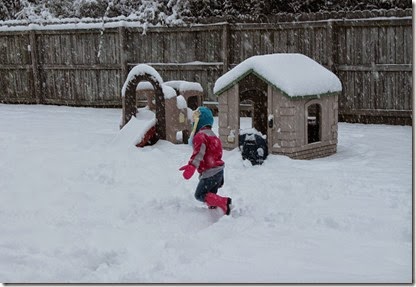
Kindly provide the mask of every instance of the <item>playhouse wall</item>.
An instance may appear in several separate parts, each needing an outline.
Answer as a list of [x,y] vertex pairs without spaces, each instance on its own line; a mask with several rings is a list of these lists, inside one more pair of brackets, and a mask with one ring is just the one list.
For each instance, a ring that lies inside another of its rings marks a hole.
[[179,109],[177,106],[177,96],[169,99],[165,99],[166,124],[166,140],[174,143],[178,143],[177,136],[177,132],[184,131],[190,131],[191,125],[188,119],[187,114],[187,108]]
[[229,150],[236,148],[238,145],[238,141],[239,123],[240,119],[239,114],[239,90],[238,83],[231,88],[222,94],[218,96],[218,115],[221,120],[219,123],[219,136],[222,142],[224,149]]
[[[290,99],[275,89],[271,88],[269,91],[269,95],[271,95],[271,105],[273,113],[274,123],[271,133],[271,151],[275,153],[283,152],[288,149],[292,149],[302,144],[301,140],[302,134],[299,132],[304,128],[301,124],[303,121],[303,109],[301,104]],[[300,114],[302,118],[298,118]]]
[[[320,97],[319,99],[311,100],[307,98],[293,99],[286,97],[276,90],[272,90],[274,125],[270,135],[272,137],[270,151],[275,154],[283,154],[295,159],[308,159],[326,156],[336,152],[337,136],[338,108],[337,96]],[[318,102],[321,106],[321,141],[310,144],[307,143],[307,106]]]
[[334,95],[336,96],[324,97],[322,99],[322,106],[323,112],[322,114],[323,118],[322,120],[324,125],[322,131],[322,136],[323,140],[337,143],[338,133],[338,95]]

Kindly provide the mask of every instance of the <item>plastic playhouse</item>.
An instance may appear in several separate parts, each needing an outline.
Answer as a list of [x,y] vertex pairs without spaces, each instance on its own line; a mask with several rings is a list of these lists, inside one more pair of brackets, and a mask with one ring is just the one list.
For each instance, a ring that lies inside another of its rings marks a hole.
[[240,123],[240,102],[251,101],[253,105],[252,127],[266,139],[269,153],[286,155],[295,159],[309,159],[331,155],[336,152],[338,124],[338,96],[342,90],[341,82],[336,75],[312,59],[302,54],[269,54],[271,55],[254,56],[242,62],[219,78],[215,83],[214,92],[218,97],[219,107],[219,135],[225,149],[234,149],[239,145]]

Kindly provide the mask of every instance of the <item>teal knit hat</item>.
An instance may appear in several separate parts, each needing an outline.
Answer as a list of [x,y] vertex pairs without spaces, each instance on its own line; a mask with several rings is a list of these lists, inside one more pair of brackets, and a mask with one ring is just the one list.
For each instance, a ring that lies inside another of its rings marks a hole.
[[198,124],[196,130],[197,133],[202,127],[206,126],[210,126],[212,127],[214,121],[212,112],[209,108],[201,106],[198,109],[200,113]]

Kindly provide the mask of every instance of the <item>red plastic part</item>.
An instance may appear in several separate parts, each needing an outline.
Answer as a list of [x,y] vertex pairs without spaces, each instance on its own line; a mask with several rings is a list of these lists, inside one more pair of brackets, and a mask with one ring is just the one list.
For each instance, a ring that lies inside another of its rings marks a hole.
[[150,139],[151,139],[155,136],[156,132],[156,127],[154,126],[147,131],[142,140],[140,143],[136,144],[136,147],[143,147],[147,145],[148,144]]

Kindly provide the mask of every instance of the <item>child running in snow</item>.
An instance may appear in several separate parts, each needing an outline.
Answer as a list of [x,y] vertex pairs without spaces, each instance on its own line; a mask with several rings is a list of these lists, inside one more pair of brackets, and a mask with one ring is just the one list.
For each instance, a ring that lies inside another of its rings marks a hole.
[[220,140],[212,130],[213,120],[213,115],[210,109],[204,107],[200,107],[193,113],[193,130],[191,134],[191,142],[193,146],[193,152],[187,165],[181,167],[179,170],[183,172],[183,176],[186,180],[190,179],[197,169],[199,175],[199,183],[196,189],[195,198],[200,201],[206,203],[209,208],[213,208],[220,207],[226,215],[230,215],[230,210],[231,198],[217,195],[218,188],[221,188],[224,182],[224,162],[222,159],[222,145]]

